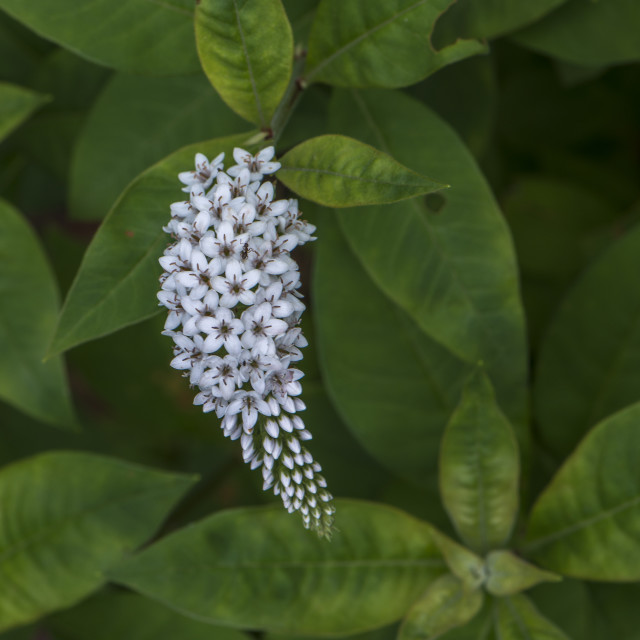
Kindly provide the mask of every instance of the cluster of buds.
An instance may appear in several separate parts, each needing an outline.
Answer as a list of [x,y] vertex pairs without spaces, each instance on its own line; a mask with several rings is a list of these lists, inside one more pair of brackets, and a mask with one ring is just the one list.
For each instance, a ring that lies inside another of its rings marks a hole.
[[193,402],[207,412],[216,411],[225,437],[241,442],[243,459],[253,469],[262,468],[263,490],[273,489],[289,512],[299,511],[305,527],[329,537],[335,510],[320,467],[303,444],[312,437],[298,414],[306,408],[300,397],[302,372],[291,365],[303,358],[300,349],[307,344],[298,323],[305,306],[301,301],[299,270],[289,253],[297,246],[313,239],[314,226],[300,219],[297,200],[274,200],[274,184],[262,178],[279,170],[280,164],[273,161],[274,149],[270,146],[254,156],[239,147],[233,153],[236,164],[223,172],[224,153],[209,162],[203,154],[196,154],[195,169],[178,175],[190,200],[171,204],[171,220],[164,229],[174,240],[159,261],[164,270],[158,300],[169,310],[164,333],[174,341],[174,357],[170,366],[184,371],[192,386],[199,390]]

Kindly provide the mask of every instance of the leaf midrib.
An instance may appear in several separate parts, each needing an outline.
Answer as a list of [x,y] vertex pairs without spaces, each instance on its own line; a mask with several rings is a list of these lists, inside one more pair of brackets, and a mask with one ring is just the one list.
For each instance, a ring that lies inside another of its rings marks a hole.
[[333,60],[342,55],[355,46],[376,32],[395,21],[396,19],[418,7],[421,5],[426,4],[427,0],[420,0],[414,4],[391,16],[390,17],[367,31],[363,32],[354,39],[348,42],[322,61],[311,70],[307,76],[307,82],[311,82],[314,77],[325,67],[333,62]]
[[528,553],[539,550],[539,549],[568,535],[570,535],[587,527],[607,519],[624,511],[640,505],[640,495],[639,495],[616,506],[601,512],[589,518],[579,521],[574,524],[559,530],[553,533],[533,541],[523,548]]
[[[394,182],[375,179],[368,179],[361,176],[350,175],[335,171],[306,167],[297,167],[288,165],[280,170],[280,174],[288,171],[295,172],[301,172],[314,173],[333,176],[350,180],[379,185],[386,185],[394,187],[412,188],[415,189],[416,187],[423,188],[419,183],[408,183],[396,181]],[[439,186],[435,183],[432,183],[436,188]],[[439,185],[441,188],[445,185]],[[412,196],[405,196],[407,198]]]
[[51,526],[46,526],[29,537],[21,539],[19,543],[10,547],[0,555],[0,566],[20,553],[36,545],[44,539],[52,536],[63,530],[71,524],[78,521],[93,512],[98,512],[118,503],[126,503],[137,498],[142,495],[155,493],[160,491],[166,492],[168,486],[176,485],[176,482],[166,482],[159,486],[141,489],[133,492],[128,491],[124,494],[127,498],[118,497],[103,501],[93,503],[73,513],[67,514],[61,519],[57,521]]

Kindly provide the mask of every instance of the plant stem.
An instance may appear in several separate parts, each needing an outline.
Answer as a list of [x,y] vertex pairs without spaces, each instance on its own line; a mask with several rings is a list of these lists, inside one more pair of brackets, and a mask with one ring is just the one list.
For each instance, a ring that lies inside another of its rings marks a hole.
[[295,53],[291,79],[282,99],[275,112],[270,124],[271,133],[274,144],[277,142],[285,128],[287,123],[299,100],[306,85],[302,82],[302,73],[306,60],[306,50],[301,49]]

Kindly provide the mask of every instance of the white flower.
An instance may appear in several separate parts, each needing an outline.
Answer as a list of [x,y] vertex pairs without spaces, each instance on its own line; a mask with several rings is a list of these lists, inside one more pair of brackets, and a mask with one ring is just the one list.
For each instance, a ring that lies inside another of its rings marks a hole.
[[218,276],[213,279],[212,284],[214,288],[221,296],[219,304],[224,307],[232,308],[239,302],[245,305],[252,305],[255,299],[255,294],[251,289],[259,282],[261,274],[259,270],[254,269],[243,273],[242,266],[240,262],[236,260],[230,260],[227,264],[225,273],[225,277]]
[[299,268],[289,254],[295,247],[312,239],[315,228],[301,219],[296,200],[274,200],[274,183],[260,181],[280,168],[271,146],[254,156],[242,149],[234,149],[235,166],[223,172],[223,154],[209,162],[203,154],[196,155],[196,169],[178,175],[190,200],[171,204],[171,221],[163,228],[176,239],[159,260],[164,271],[157,300],[169,310],[163,333],[174,340],[172,367],[181,371],[198,390],[193,402],[205,412],[214,412],[220,420],[224,436],[240,442],[243,459],[253,470],[262,467],[263,488],[279,496],[288,512],[299,511],[305,527],[330,536],[334,509],[320,467],[303,444],[312,437],[298,413],[306,408],[300,397],[302,372],[290,366],[301,358],[306,341],[298,325],[305,305],[301,302]]
[[244,331],[244,326],[241,320],[235,318],[230,309],[221,307],[216,310],[214,317],[208,316],[202,317],[198,322],[198,329],[207,335],[204,341],[203,350],[206,353],[214,353],[224,346],[229,354],[238,354],[241,349],[241,344],[238,336]]

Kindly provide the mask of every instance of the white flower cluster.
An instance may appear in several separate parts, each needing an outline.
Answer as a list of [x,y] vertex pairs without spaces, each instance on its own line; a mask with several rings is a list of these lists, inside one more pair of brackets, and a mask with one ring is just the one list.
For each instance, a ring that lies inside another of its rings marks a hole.
[[254,469],[261,466],[265,490],[272,488],[290,512],[299,511],[305,526],[329,537],[335,510],[320,467],[302,443],[312,437],[298,414],[306,408],[300,396],[302,372],[290,365],[302,359],[301,350],[307,343],[298,325],[305,305],[301,302],[299,268],[290,255],[292,249],[313,239],[314,226],[300,219],[297,200],[274,200],[274,184],[262,179],[280,168],[279,162],[273,162],[274,148],[270,146],[254,156],[239,147],[232,153],[237,164],[223,172],[224,153],[209,162],[203,154],[196,154],[195,169],[178,175],[190,200],[171,204],[171,222],[163,229],[175,239],[159,260],[164,270],[158,299],[169,311],[164,334],[172,337],[175,345],[171,366],[184,371],[192,386],[200,389],[193,402],[207,412],[216,411],[225,436],[241,442],[243,458]]

